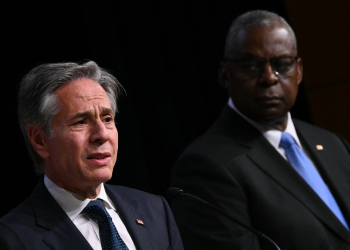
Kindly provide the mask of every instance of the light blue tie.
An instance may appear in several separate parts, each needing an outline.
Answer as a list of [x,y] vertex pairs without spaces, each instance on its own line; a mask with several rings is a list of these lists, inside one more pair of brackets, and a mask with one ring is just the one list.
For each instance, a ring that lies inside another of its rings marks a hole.
[[324,202],[332,211],[347,229],[349,230],[349,227],[338,205],[330,191],[317,171],[311,162],[301,150],[295,142],[292,136],[289,133],[283,132],[282,133],[280,144],[281,147],[284,148],[287,158],[289,162],[292,166],[304,179],[308,183]]
[[93,200],[84,208],[84,212],[88,214],[90,218],[97,220],[99,227],[99,231],[102,249],[105,250],[128,250],[128,248],[120,237],[118,232],[114,225],[112,219],[105,208],[101,200]]

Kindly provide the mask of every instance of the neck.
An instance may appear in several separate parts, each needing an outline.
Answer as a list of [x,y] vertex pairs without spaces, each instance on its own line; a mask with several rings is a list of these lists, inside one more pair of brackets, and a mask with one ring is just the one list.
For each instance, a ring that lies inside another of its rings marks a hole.
[[47,177],[54,183],[58,186],[68,191],[72,192],[89,199],[95,199],[99,193],[100,192],[102,183],[101,182],[97,183],[88,183],[88,184],[64,182],[56,178],[51,178],[53,177],[49,175],[51,174],[46,173]]
[[74,192],[83,196],[89,199],[95,199],[98,195],[100,192],[102,183],[101,185],[100,183],[97,187],[95,186],[88,187],[83,189],[78,189],[74,191],[75,190],[71,190],[69,191]]
[[63,185],[63,183],[58,182],[57,185],[69,191],[73,192],[89,199],[95,199],[99,193],[100,192],[102,183],[94,185],[84,186],[67,186]]
[[286,129],[288,122],[288,112],[278,117],[263,118],[261,115],[257,115],[253,113],[248,113],[244,112],[244,109],[240,110],[235,106],[231,98],[230,97],[228,105],[239,114],[251,120],[264,126],[266,126],[280,131],[284,131]]
[[286,114],[285,116],[278,118],[262,120],[263,121],[259,121],[259,123],[270,127],[283,132],[286,129],[288,121],[288,115]]

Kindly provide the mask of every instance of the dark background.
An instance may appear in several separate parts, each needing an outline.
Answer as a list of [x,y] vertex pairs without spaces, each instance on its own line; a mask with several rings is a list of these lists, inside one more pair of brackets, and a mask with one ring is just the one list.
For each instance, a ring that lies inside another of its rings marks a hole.
[[[52,3],[48,1],[12,2],[2,11],[4,15],[2,38],[5,57],[3,61],[2,74],[5,78],[2,83],[4,108],[2,127],[6,152],[2,152],[8,160],[3,161],[1,188],[3,195],[1,205],[0,217],[30,195],[39,178],[34,172],[32,163],[26,150],[17,119],[17,102],[16,97],[19,80],[32,68],[43,63],[93,60],[116,76],[128,94],[122,97],[119,104],[120,112],[117,116],[117,127],[119,131],[119,152],[113,178],[108,182],[127,186],[165,196],[165,192],[169,185],[171,168],[182,150],[194,139],[205,131],[219,115],[228,98],[226,91],[218,84],[217,71],[222,56],[226,34],[233,18],[246,11],[254,9],[263,9],[273,11],[288,19],[283,1],[251,1],[247,0],[187,1],[180,0],[162,1],[114,1],[110,0],[94,1],[59,1]],[[296,117],[311,122],[302,82],[297,102],[291,113]]]

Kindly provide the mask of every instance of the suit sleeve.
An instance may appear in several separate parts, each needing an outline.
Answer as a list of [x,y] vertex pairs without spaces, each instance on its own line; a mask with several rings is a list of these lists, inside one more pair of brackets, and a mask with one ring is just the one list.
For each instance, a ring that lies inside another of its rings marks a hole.
[[[219,208],[231,217],[236,218],[246,225],[251,226],[248,202],[246,195],[239,183],[228,171],[226,167],[214,163],[210,158],[203,155],[196,155],[192,154],[181,158],[175,166],[172,175],[172,186],[181,188],[187,193],[195,195]],[[260,249],[259,241],[256,235],[219,213],[209,206],[184,196],[181,200],[172,200],[171,206],[186,250],[207,249],[235,250],[246,249]]]

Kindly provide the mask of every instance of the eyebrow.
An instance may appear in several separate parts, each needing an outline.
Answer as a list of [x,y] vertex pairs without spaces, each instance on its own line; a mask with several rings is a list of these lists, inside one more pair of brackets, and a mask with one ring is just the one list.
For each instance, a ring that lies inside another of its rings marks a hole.
[[[82,118],[86,117],[93,112],[90,110],[87,111],[83,112],[79,112],[72,117],[72,119]],[[110,108],[101,108],[100,110],[102,114],[114,114],[113,110]]]
[[103,111],[100,113],[109,113],[113,114],[114,113],[112,109],[110,108],[102,108],[101,110]]

